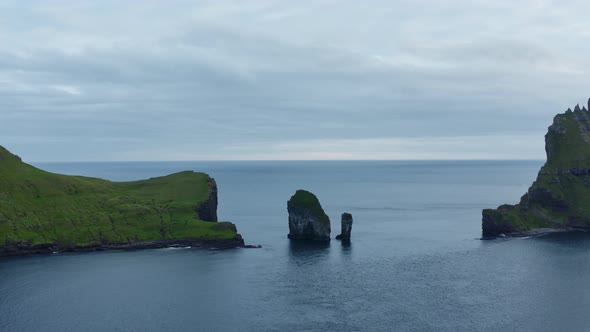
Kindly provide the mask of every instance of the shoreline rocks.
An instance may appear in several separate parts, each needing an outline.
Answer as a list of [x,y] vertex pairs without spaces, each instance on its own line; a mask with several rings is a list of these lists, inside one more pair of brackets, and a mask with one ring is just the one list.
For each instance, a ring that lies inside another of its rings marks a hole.
[[487,237],[483,237],[479,239],[483,240],[489,240],[509,238],[537,237],[559,233],[589,233],[590,230],[582,228],[568,227],[562,228],[536,228],[525,231],[505,233],[501,233],[495,236]]
[[46,254],[70,252],[89,252],[119,250],[128,251],[148,249],[171,248],[180,248],[187,247],[214,250],[221,250],[237,248],[259,248],[260,246],[245,245],[244,241],[239,233],[234,239],[181,239],[160,240],[139,242],[121,243],[97,244],[86,246],[80,246],[62,245],[57,243],[38,245],[30,245],[26,242],[20,243],[12,243],[10,246],[2,248],[0,252],[0,257],[5,256],[23,256],[37,254]]

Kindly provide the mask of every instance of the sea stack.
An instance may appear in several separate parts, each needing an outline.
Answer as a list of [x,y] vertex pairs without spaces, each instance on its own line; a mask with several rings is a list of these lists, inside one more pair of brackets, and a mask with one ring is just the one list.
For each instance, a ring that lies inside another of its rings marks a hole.
[[572,112],[570,108],[565,112],[554,117],[553,122],[545,136],[547,160],[540,170],[535,181],[516,205],[503,205],[495,209],[483,209],[482,228],[482,234],[484,238],[492,238],[502,235],[526,235],[532,232],[540,233],[553,231],[590,230],[590,111],[577,105]]
[[353,218],[351,214],[346,212],[342,214],[341,219],[341,234],[337,235],[335,239],[345,241],[350,241],[351,235],[351,231],[353,222]]
[[317,197],[311,192],[303,190],[297,190],[287,203],[289,216],[289,231],[288,238],[294,240],[299,240],[318,241],[325,242],[330,241],[330,231],[331,233],[330,219],[325,213]]

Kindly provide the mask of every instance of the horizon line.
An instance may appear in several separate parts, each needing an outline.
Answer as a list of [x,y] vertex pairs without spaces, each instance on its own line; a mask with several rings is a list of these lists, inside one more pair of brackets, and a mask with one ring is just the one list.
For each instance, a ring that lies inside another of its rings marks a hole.
[[506,159],[508,158],[470,159],[465,158],[461,159],[216,159],[194,160],[70,160],[38,161],[22,161],[28,163],[144,163],[167,162],[350,162],[354,161],[361,162],[390,161],[410,162],[425,161],[441,162],[446,161],[546,161],[546,159]]

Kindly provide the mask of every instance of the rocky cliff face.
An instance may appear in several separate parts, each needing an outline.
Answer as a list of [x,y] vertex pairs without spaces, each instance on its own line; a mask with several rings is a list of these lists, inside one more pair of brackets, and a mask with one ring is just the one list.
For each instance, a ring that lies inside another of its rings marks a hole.
[[540,228],[569,229],[590,229],[590,113],[585,107],[581,108],[577,105],[574,110],[568,109],[565,113],[556,115],[545,137],[547,158],[546,162],[539,172],[536,180],[516,205],[503,205],[495,209],[489,209],[483,210],[482,228],[483,237],[495,237],[501,234],[512,234]]
[[204,221],[218,222],[217,212],[218,202],[218,191],[216,181],[211,177],[208,182],[209,188],[209,195],[206,201],[202,202],[200,205],[196,206],[196,211],[198,215],[198,219]]
[[304,190],[298,190],[288,202],[289,224],[289,231],[288,238],[296,240],[325,241],[330,241],[330,234],[331,230],[329,217],[326,215],[317,198],[314,194]]
[[341,217],[341,234],[340,234],[335,238],[338,240],[346,241],[350,241],[351,236],[351,232],[353,221],[352,215],[349,213],[343,213]]

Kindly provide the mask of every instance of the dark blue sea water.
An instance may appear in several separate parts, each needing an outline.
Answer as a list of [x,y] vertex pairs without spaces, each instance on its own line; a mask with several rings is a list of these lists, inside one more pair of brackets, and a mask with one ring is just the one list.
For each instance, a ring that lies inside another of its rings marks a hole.
[[[590,237],[582,234],[564,234],[525,239],[479,241],[482,209],[517,201],[533,180],[542,161],[412,162],[165,162],[143,163],[69,163],[36,165],[51,171],[108,178],[114,180],[130,180],[162,175],[188,169],[208,172],[217,180],[220,191],[220,219],[234,221],[248,244],[261,244],[264,248],[215,251],[172,249],[0,258],[0,331],[296,331],[434,331],[489,330],[574,331],[587,330],[590,323]],[[288,239],[286,200],[299,187],[315,192],[332,220],[333,236],[339,233],[339,215],[346,210],[354,215],[352,243],[348,246],[334,240],[329,245],[313,246],[290,243]]]

